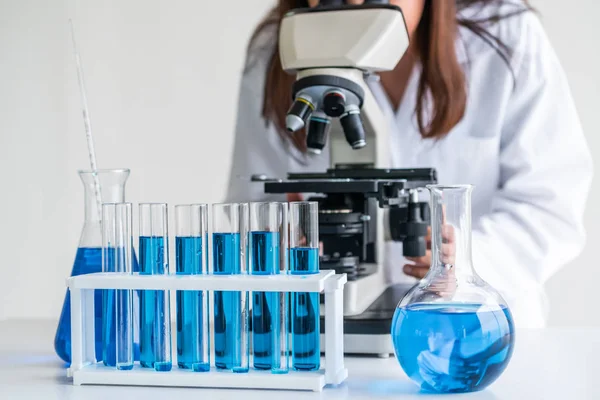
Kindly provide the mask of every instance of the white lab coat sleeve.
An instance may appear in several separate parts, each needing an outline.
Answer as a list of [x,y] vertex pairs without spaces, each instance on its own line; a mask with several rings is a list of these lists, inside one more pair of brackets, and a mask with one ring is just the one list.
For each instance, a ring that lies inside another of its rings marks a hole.
[[501,291],[506,298],[527,298],[564,265],[573,260],[582,250],[585,240],[583,214],[593,172],[591,158],[564,72],[537,18],[532,15],[527,17],[520,37],[528,39],[516,49],[521,61],[514,66],[516,82],[507,107],[502,132],[500,156],[500,185],[492,200],[491,211],[473,223],[473,255],[475,268],[484,279]]
[[260,51],[250,55],[241,82],[234,141],[234,147],[228,187],[225,202],[273,201],[282,201],[285,197],[281,195],[264,195],[264,184],[250,181],[252,174],[265,174],[270,178],[284,178],[288,170],[288,142],[281,138],[271,123],[267,123],[262,116],[263,96],[265,76],[269,55],[267,51]]

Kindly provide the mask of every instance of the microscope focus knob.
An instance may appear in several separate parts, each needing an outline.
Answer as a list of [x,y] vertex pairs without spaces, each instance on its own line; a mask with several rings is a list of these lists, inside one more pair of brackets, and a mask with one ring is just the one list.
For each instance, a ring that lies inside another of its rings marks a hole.
[[323,102],[323,109],[326,114],[330,117],[335,118],[339,117],[345,113],[346,109],[346,100],[344,94],[338,91],[332,91],[324,95]]

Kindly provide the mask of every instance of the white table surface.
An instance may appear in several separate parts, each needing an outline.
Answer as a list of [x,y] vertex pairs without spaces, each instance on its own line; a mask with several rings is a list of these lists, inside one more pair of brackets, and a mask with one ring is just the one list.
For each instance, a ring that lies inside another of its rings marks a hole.
[[56,322],[48,321],[0,321],[0,400],[39,399],[108,400],[133,399],[217,400],[222,399],[264,400],[301,399],[407,399],[430,398],[458,399],[463,398],[471,400],[522,399],[571,399],[575,400],[588,399],[600,400],[600,328],[549,329],[517,332],[516,345],[512,360],[504,374],[485,391],[461,395],[435,395],[419,393],[416,386],[405,376],[395,358],[383,359],[355,357],[345,358],[350,377],[344,384],[336,388],[325,388],[322,393],[304,392],[212,389],[74,386],[66,376],[64,365],[53,352],[53,341]]

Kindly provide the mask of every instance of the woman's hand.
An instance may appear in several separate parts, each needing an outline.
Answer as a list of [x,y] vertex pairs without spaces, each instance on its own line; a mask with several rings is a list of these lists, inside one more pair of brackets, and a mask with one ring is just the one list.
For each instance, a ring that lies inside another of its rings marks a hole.
[[[412,264],[408,264],[404,265],[403,270],[406,275],[412,276],[418,279],[422,279],[427,273],[431,265],[432,258],[431,249],[431,229],[430,227],[426,238],[427,242],[427,250],[425,256],[419,257],[409,257],[408,259],[414,263]],[[442,225],[442,243],[441,250],[443,263],[453,265],[455,261],[456,247],[456,243],[454,227],[450,225]]]
[[[365,0],[346,0],[345,2],[346,4],[359,5],[365,2],[363,1]],[[310,7],[314,7],[318,5],[320,2],[320,0],[308,0],[309,5]]]
[[289,202],[299,202],[304,201],[304,198],[302,194],[298,193],[287,193],[286,196],[286,201]]

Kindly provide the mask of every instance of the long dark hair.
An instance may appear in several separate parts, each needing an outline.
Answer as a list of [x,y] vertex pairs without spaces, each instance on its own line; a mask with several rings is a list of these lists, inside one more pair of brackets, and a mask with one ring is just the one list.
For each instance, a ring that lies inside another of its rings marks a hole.
[[[526,0],[503,14],[498,13],[480,18],[460,18],[460,11],[471,6],[501,5],[506,0],[426,0],[423,14],[416,31],[416,39],[412,46],[422,65],[422,70],[418,87],[416,113],[419,130],[423,138],[441,138],[457,125],[464,116],[467,100],[467,94],[465,73],[457,58],[456,51],[456,41],[459,27],[467,28],[495,49],[506,62],[509,68],[511,49],[489,31],[489,26],[501,20],[532,10]],[[285,116],[291,104],[291,89],[295,78],[282,70],[277,41],[267,69],[262,113],[264,118],[274,124],[281,135],[289,135],[285,129]],[[293,8],[308,7],[307,0],[280,0],[256,29],[250,43],[266,28],[275,25],[278,30],[282,17]],[[301,131],[290,136],[296,147],[305,151],[305,132]]]

